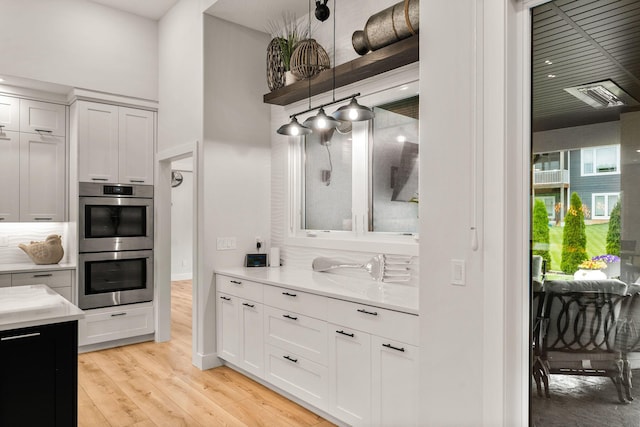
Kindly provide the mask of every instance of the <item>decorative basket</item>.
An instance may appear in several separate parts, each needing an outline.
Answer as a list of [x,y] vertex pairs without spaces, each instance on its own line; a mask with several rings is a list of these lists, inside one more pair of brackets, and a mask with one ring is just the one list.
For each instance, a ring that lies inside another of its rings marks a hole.
[[293,74],[300,79],[307,79],[325,70],[330,68],[330,60],[328,55],[322,46],[313,39],[306,39],[298,43],[292,54],[290,61],[290,68]]
[[266,75],[268,87],[271,91],[281,88],[285,85],[285,69],[279,38],[273,38],[267,47],[266,68]]

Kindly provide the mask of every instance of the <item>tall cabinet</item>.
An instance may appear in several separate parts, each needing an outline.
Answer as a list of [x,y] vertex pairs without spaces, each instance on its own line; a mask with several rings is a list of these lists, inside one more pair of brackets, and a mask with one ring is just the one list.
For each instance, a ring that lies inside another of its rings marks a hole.
[[86,101],[77,101],[78,133],[79,146],[78,151],[78,181],[83,182],[94,182],[153,185],[153,160],[155,133],[154,112],[146,110]]

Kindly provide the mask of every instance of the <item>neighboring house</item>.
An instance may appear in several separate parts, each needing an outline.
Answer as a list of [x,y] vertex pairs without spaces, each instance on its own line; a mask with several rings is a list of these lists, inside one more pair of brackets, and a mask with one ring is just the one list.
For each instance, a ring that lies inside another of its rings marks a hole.
[[620,144],[591,147],[553,152],[536,154],[534,160],[534,197],[544,202],[550,219],[558,224],[562,222],[572,193],[576,192],[588,210],[589,214],[586,219],[591,221],[608,220],[611,211],[619,199],[620,191]]

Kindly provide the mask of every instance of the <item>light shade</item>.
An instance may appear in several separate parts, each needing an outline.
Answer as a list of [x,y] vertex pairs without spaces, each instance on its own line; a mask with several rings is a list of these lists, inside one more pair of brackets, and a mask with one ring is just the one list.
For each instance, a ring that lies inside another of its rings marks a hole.
[[341,107],[331,115],[336,119],[342,121],[362,121],[369,120],[373,119],[375,115],[373,111],[369,108],[365,106],[360,105],[354,96],[349,103],[349,104]]
[[339,121],[330,116],[327,116],[323,108],[321,107],[316,115],[309,118],[303,122],[303,126],[310,128],[314,130],[323,130],[334,129],[341,124]]
[[278,134],[290,136],[297,136],[310,134],[312,131],[311,129],[302,125],[297,121],[296,117],[293,117],[290,123],[281,126],[277,131]]

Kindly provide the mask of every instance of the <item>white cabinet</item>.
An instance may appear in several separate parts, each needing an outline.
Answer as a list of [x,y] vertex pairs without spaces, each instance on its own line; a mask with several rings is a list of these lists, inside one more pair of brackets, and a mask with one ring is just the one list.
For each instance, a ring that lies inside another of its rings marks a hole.
[[238,334],[239,330],[239,311],[238,313],[239,298],[234,296],[221,293],[217,293],[217,342],[218,356],[231,363],[237,364],[239,360],[241,338]]
[[20,221],[64,221],[65,217],[66,195],[66,145],[64,137],[40,134],[20,133],[20,177],[19,181],[20,195]]
[[419,400],[419,352],[418,347],[376,336],[372,336],[372,389],[373,425],[386,426],[390,425],[419,426],[418,408]]
[[37,133],[45,135],[59,136],[64,137],[66,134],[66,107],[63,105],[24,99],[20,99],[20,132],[33,133]]
[[73,270],[37,270],[39,271],[20,273],[15,273],[11,274],[11,286],[18,286],[44,284],[48,286],[53,290],[71,302],[73,302],[73,293],[72,293],[74,278]]
[[0,288],[5,287],[10,287],[11,285],[11,274],[0,274]]
[[371,353],[371,335],[367,333],[337,325],[330,324],[329,343],[329,412],[338,418],[354,426],[362,426],[371,425],[372,358]]
[[154,327],[153,302],[145,303],[103,308],[86,311],[85,317],[79,320],[78,325],[79,345],[82,346],[149,334],[154,333]]
[[0,133],[4,131],[19,131],[20,129],[19,115],[20,105],[20,99],[6,96],[0,96]]
[[155,132],[155,114],[150,111],[84,101],[77,101],[79,182],[103,182],[116,183],[153,184],[153,167]]
[[20,211],[20,187],[19,183],[20,173],[19,163],[20,155],[20,138],[18,132],[5,131],[0,136],[0,180],[3,184],[0,187],[0,222],[15,222],[19,221]]

